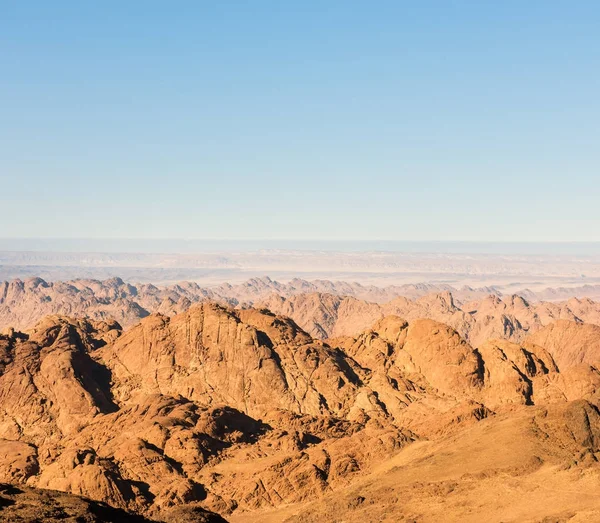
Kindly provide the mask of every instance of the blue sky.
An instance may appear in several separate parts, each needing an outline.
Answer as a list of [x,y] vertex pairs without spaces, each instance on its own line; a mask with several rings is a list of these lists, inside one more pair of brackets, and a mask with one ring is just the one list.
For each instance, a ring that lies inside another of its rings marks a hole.
[[453,240],[526,241],[600,241],[600,3],[595,1],[461,1],[146,2],[0,1],[0,213],[0,237],[48,237]]

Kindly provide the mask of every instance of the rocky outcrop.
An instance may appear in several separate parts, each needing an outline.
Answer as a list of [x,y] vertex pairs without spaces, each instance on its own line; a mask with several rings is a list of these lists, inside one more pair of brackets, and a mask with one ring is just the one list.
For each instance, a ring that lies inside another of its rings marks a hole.
[[180,395],[204,405],[226,404],[254,416],[264,415],[265,411],[278,408],[298,413],[346,415],[360,380],[351,362],[340,352],[312,339],[289,320],[277,317],[269,312],[228,310],[216,304],[205,303],[172,318],[156,314],[144,320],[109,347],[99,353],[111,371],[116,384],[112,391],[120,402],[129,401],[134,394],[160,393],[166,395]]
[[[110,506],[104,503],[62,492],[0,483],[0,522],[6,523],[43,521],[49,523],[145,523],[160,522]],[[216,514],[195,506],[187,506],[174,509],[165,514],[161,522],[166,523],[226,523],[225,519]]]
[[95,348],[115,339],[120,333],[120,326],[113,322],[90,322],[83,320],[71,321],[59,316],[46,318],[28,334],[17,333],[10,336],[0,337],[0,353],[2,357],[0,381],[0,437],[8,439],[19,438],[30,443],[38,444],[50,440],[59,440],[63,435],[75,432],[97,414],[109,412],[117,408],[112,402],[107,369],[97,364],[89,355]]

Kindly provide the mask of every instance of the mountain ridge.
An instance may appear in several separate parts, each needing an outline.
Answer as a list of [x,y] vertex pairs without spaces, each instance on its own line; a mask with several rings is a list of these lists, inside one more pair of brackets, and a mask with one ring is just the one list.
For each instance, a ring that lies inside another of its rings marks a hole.
[[242,309],[253,306],[262,306],[291,317],[314,337],[322,338],[357,333],[384,315],[397,314],[408,318],[425,317],[449,323],[474,344],[493,336],[518,341],[528,333],[560,318],[591,323],[600,323],[600,307],[588,298],[574,298],[561,302],[539,302],[517,295],[504,296],[496,289],[487,287],[478,289],[467,287],[457,290],[447,285],[413,284],[383,288],[352,283],[317,280],[311,282],[297,278],[284,285],[267,277],[251,279],[239,285],[224,284],[213,287],[202,287],[195,283],[185,282],[165,287],[158,287],[152,284],[132,285],[119,278],[104,280],[75,280],[67,282],[47,282],[40,278],[0,283],[0,329],[10,327],[21,329],[30,328],[43,317],[52,314],[61,314],[100,320],[115,320],[126,327],[155,312],[171,315],[185,311],[194,303],[210,300]]

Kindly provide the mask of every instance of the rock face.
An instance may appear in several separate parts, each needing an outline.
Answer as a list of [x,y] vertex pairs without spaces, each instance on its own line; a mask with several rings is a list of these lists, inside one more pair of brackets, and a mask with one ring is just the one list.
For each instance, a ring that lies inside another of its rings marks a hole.
[[350,361],[344,358],[342,354],[321,343],[316,343],[290,320],[278,318],[270,313],[251,310],[233,312],[215,304],[205,303],[175,317],[151,316],[132,329],[109,348],[100,351],[101,356],[112,371],[114,379],[121,384],[113,390],[120,401],[127,401],[135,393],[158,393],[166,395],[180,395],[203,404],[226,404],[253,416],[261,416],[274,408],[315,415],[327,413],[344,416],[351,398],[355,395],[359,379]]
[[[360,520],[385,508],[398,519],[439,520],[440,514],[429,508],[434,492],[462,492],[455,505],[457,519],[478,509],[470,492],[479,473],[492,489],[499,474],[512,474],[521,489],[543,471],[564,470],[560,482],[569,480],[568,470],[585,468],[587,477],[599,479],[600,419],[597,408],[600,374],[594,364],[596,331],[578,323],[558,322],[517,343],[494,338],[474,346],[453,327],[431,319],[406,319],[392,314],[378,319],[361,333],[321,341],[310,336],[289,318],[260,309],[234,309],[206,301],[176,315],[152,314],[125,331],[114,321],[48,316],[25,333],[13,330],[0,337],[0,481],[15,485],[25,497],[35,506],[53,504],[70,517],[80,517],[62,508],[60,495],[28,488],[48,489],[82,496],[68,501],[96,516],[91,499],[131,514],[160,521],[219,521],[213,511],[233,521],[312,521]],[[422,300],[430,310],[445,310],[457,320],[467,318],[449,295]],[[11,498],[0,512],[17,517],[18,498]],[[512,300],[511,310],[528,309],[527,303]],[[580,349],[574,351],[567,341],[578,335]],[[388,459],[400,468],[381,472]],[[375,507],[361,493],[361,480]],[[561,500],[545,501],[547,509]],[[592,483],[578,486],[585,493]]]
[[1,372],[0,379],[0,437],[13,440],[16,435],[35,444],[60,438],[62,434],[75,432],[96,414],[109,412],[117,408],[111,399],[106,369],[90,358],[90,352],[120,334],[120,326],[113,322],[90,322],[83,320],[71,321],[63,317],[47,317],[27,335],[0,336]]
[[530,335],[526,340],[532,343],[547,347],[552,353],[558,366],[562,370],[581,363],[592,363],[600,361],[600,326],[589,324],[582,324],[565,320],[560,320],[547,326],[534,334]]

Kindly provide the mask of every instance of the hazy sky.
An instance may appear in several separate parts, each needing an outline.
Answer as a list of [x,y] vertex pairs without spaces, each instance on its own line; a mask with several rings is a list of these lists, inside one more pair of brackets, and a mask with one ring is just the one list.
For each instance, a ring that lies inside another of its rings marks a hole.
[[0,1],[0,237],[134,237],[451,240],[600,240],[600,2],[594,1],[330,1],[117,1]]

